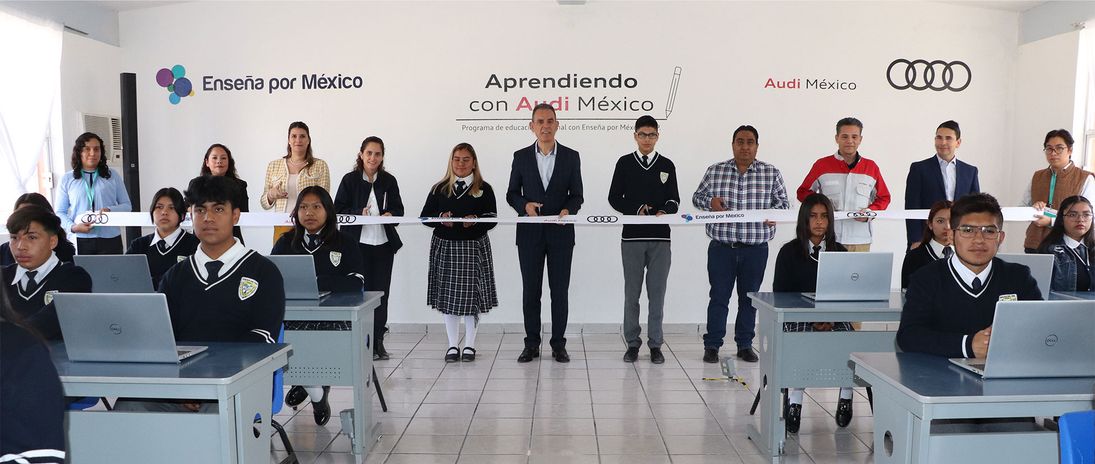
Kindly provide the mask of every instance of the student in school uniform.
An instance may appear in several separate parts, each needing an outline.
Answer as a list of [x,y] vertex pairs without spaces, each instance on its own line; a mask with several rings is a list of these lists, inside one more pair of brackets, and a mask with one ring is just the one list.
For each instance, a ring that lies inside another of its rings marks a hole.
[[[816,292],[817,283],[819,252],[847,252],[846,248],[835,240],[833,207],[831,201],[823,194],[815,193],[807,196],[800,206],[796,226],[796,237],[781,247],[776,259],[773,286],[773,292]],[[787,433],[798,433],[800,426],[804,388],[789,388],[788,401],[784,414]],[[784,324],[784,332],[853,331],[850,322],[796,322]],[[853,389],[841,387],[835,419],[838,426],[845,427],[850,423],[853,414],[852,405]]]
[[912,248],[906,254],[903,261],[901,273],[901,289],[908,288],[909,277],[918,270],[928,264],[937,260],[947,258],[953,255],[953,236],[950,224],[950,210],[953,203],[947,200],[941,200],[932,205],[926,222],[921,241],[913,243]]
[[166,271],[178,263],[184,261],[195,252],[199,244],[197,237],[181,228],[180,225],[186,213],[186,206],[181,193],[176,188],[166,187],[156,192],[150,206],[149,213],[156,228],[155,232],[135,239],[130,242],[127,254],[144,254],[147,258],[153,285],[158,286],[161,278]]
[[[430,306],[442,313],[450,346],[444,358],[446,362],[475,361],[475,337],[480,316],[498,305],[491,247],[488,232],[496,223],[446,222],[424,224],[433,228],[427,286],[427,301]],[[421,212],[420,217],[456,217],[469,218],[496,217],[497,209],[496,198],[492,188],[482,177],[474,148],[470,144],[460,143],[453,148],[445,177],[431,188]],[[465,344],[462,350],[458,349],[460,318],[465,324]]]
[[[20,195],[16,200],[12,209],[14,211],[25,205],[35,205],[43,208],[55,214],[51,205],[46,197],[38,193],[31,192]],[[68,239],[66,235],[62,229],[58,235],[58,244],[54,251],[61,262],[73,262],[73,257],[76,253],[75,247]],[[0,245],[0,267],[16,264],[11,250],[10,243],[5,242]]]
[[[271,255],[310,255],[313,259],[316,271],[319,291],[344,292],[362,292],[364,284],[364,268],[356,239],[338,230],[334,204],[330,194],[320,186],[311,186],[302,189],[295,203],[296,207],[291,214],[294,226],[292,230],[283,234],[272,248]],[[311,397],[315,424],[324,426],[330,418],[331,411],[328,401],[329,386],[293,386],[285,397],[285,403],[294,408]],[[285,322],[286,330],[294,329],[294,321]]]
[[20,315],[9,304],[7,287],[0,284],[0,463],[61,464],[65,462],[66,454],[64,416],[66,402],[58,375],[51,360],[49,351],[39,336],[25,324]]
[[897,336],[897,344],[903,351],[927,353],[952,358],[985,358],[989,345],[996,302],[1012,300],[1041,300],[1041,292],[1027,265],[1005,262],[995,256],[1004,238],[1002,210],[995,198],[987,194],[980,193],[965,196],[956,201],[951,209],[951,223],[954,234],[954,255],[950,258],[935,261],[925,266],[911,276]]
[[10,248],[16,263],[4,267],[2,271],[3,283],[7,288],[10,303],[14,309],[25,321],[27,326],[47,340],[60,340],[62,336],[53,301],[53,295],[58,292],[92,292],[91,276],[83,269],[71,263],[61,262],[54,251],[57,246],[62,229],[61,219],[50,211],[38,206],[28,205],[18,209],[9,216],[6,225],[10,238]]
[[1085,197],[1076,195],[1063,200],[1053,227],[1038,248],[1038,252],[1055,256],[1051,287],[1052,291],[1091,291],[1095,289],[1095,232],[1093,232],[1092,203]]
[[[200,244],[193,255],[169,269],[160,280],[159,291],[166,295],[174,335],[178,342],[227,342],[276,343],[283,322],[285,307],[285,294],[281,273],[273,263],[255,251],[247,248],[234,237],[232,229],[239,219],[242,196],[237,182],[222,176],[205,176],[192,180],[185,194],[186,203],[191,205],[194,230]],[[147,410],[167,412],[191,411],[204,412],[216,410],[216,402],[119,400],[114,410]]]

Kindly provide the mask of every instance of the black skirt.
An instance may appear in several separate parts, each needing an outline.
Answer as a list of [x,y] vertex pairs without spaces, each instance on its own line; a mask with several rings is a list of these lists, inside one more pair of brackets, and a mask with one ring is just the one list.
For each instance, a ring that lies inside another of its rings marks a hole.
[[498,304],[491,247],[488,236],[484,235],[478,239],[468,240],[449,240],[436,237],[432,238],[428,279],[427,299],[430,306],[444,314],[449,315],[478,317],[479,313],[485,313]]

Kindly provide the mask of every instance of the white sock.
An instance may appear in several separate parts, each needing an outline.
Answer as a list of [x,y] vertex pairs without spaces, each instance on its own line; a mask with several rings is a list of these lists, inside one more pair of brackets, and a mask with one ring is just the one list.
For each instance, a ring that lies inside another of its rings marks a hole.
[[318,402],[322,400],[323,394],[323,388],[320,386],[306,386],[308,387],[303,387],[308,394],[312,402]]
[[839,398],[842,399],[852,399],[853,395],[853,389],[850,387],[844,387],[840,388]]
[[464,316],[465,328],[465,347],[469,347],[474,349],[477,330],[477,318],[473,316]]
[[443,317],[445,322],[448,340],[450,347],[458,346],[459,338],[459,316],[445,314]]
[[804,393],[804,389],[800,388],[790,388],[788,393],[789,399],[789,403],[793,404],[797,404],[801,405],[803,400]]

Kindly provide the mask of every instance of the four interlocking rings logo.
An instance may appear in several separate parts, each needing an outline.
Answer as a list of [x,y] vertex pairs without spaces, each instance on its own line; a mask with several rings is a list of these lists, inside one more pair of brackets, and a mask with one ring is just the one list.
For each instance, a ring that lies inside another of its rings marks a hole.
[[956,92],[962,91],[968,87],[973,79],[970,67],[962,61],[954,61],[948,62],[941,60],[928,61],[920,59],[915,60],[897,59],[889,64],[886,73],[888,82],[894,89],[901,90],[910,89],[920,91],[929,89],[935,91],[950,90]]
[[356,216],[339,214],[337,217],[337,224],[351,224],[356,223]]
[[846,213],[846,217],[854,219],[863,218],[876,218],[878,215],[878,213],[873,211],[850,211]]
[[600,223],[604,224],[615,223],[619,221],[618,216],[587,216],[586,218],[587,222],[592,223]]
[[81,222],[85,224],[107,224],[109,220],[108,214],[103,213],[86,213],[81,216]]

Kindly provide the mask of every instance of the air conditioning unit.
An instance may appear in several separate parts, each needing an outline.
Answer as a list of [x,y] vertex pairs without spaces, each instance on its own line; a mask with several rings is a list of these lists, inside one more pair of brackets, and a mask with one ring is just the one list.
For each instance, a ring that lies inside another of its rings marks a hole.
[[83,128],[85,132],[91,132],[96,134],[103,139],[105,145],[103,148],[103,154],[106,158],[108,165],[119,167],[122,165],[122,156],[123,152],[122,137],[122,128],[120,117],[89,114],[82,114]]

